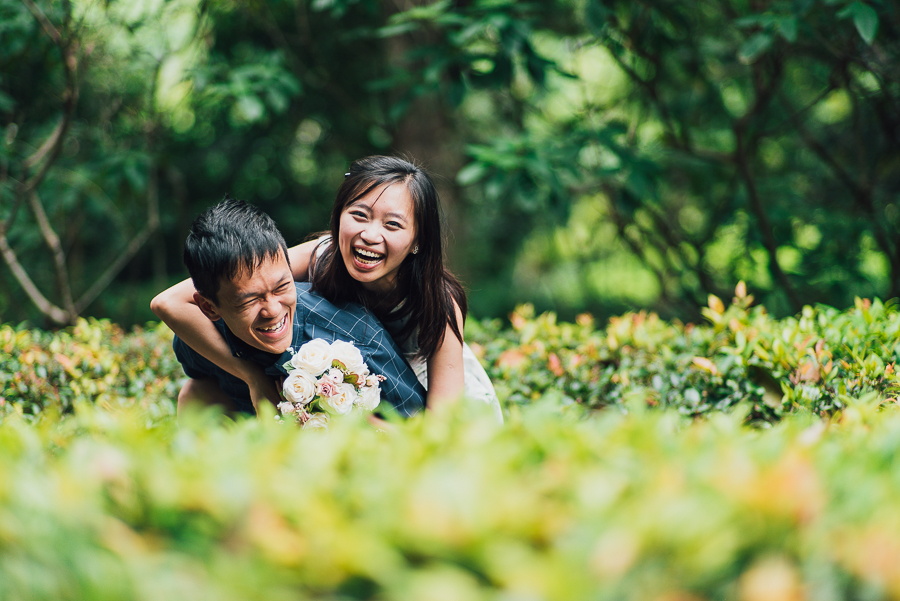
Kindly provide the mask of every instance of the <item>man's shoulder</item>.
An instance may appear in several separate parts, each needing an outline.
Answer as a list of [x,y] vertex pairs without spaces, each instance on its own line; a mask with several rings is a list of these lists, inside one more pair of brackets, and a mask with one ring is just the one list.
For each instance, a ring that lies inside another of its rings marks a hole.
[[321,328],[350,338],[360,343],[367,344],[384,335],[384,328],[371,312],[360,305],[355,303],[342,303],[334,304],[317,293],[311,290],[310,284],[297,282],[297,306],[296,316],[301,329],[310,329]]

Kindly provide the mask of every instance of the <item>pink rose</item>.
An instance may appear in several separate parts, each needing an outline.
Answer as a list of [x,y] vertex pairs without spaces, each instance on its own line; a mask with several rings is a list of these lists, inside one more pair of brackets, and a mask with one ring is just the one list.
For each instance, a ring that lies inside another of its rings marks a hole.
[[326,397],[330,397],[337,393],[339,384],[329,377],[325,376],[320,378],[316,385],[317,396]]

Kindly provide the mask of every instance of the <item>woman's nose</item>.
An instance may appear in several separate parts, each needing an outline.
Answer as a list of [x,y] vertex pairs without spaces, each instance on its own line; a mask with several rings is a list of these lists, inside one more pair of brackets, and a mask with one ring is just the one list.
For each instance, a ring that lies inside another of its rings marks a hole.
[[377,227],[370,225],[363,230],[360,235],[364,242],[369,243],[376,243],[380,241],[380,235]]

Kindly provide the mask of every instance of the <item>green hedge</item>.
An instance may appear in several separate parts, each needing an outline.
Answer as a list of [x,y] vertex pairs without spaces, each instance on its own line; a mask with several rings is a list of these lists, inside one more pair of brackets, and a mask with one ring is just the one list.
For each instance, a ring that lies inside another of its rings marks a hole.
[[348,419],[321,436],[266,420],[244,420],[226,427],[202,418],[148,428],[146,410],[79,407],[73,417],[60,421],[46,414],[33,424],[14,416],[0,424],[0,600],[236,599],[375,599],[387,601],[710,599],[756,601],[803,599],[884,599],[900,597],[900,414],[880,411],[875,397],[849,404],[840,421],[827,422],[809,414],[791,416],[765,432],[746,428],[739,412],[693,421],[672,410],[647,411],[638,403],[628,416],[611,410],[587,420],[566,418],[552,403],[536,402],[498,426],[474,409],[404,422],[385,434]]
[[[900,318],[894,304],[860,301],[854,309],[807,308],[796,318],[775,320],[740,293],[730,307],[711,297],[705,325],[667,323],[648,313],[624,315],[598,328],[587,315],[568,325],[521,307],[512,317],[512,329],[495,322],[469,323],[467,336],[490,370],[508,415],[502,427],[476,403],[395,424],[384,433],[347,418],[322,435],[275,423],[274,416],[230,422],[210,413],[171,419],[181,372],[170,349],[171,332],[156,325],[127,334],[108,322],[88,321],[54,334],[0,325],[0,600],[156,599],[487,600],[710,600],[900,599],[900,413],[896,409],[895,340]],[[770,427],[746,428],[749,419]]]
[[77,402],[91,402],[102,406],[135,404],[148,408],[153,420],[174,416],[174,403],[183,373],[171,349],[172,333],[165,325],[155,324],[126,333],[120,327],[105,320],[81,319],[75,326],[59,332],[23,329],[0,323],[0,417],[16,412],[33,417],[50,407],[61,413],[69,413]]
[[[858,300],[855,308],[844,311],[822,306],[804,308],[799,316],[774,320],[740,285],[730,307],[713,296],[704,311],[708,324],[667,323],[651,313],[629,313],[601,325],[585,314],[574,323],[558,323],[552,312],[535,316],[531,308],[523,305],[511,317],[511,328],[499,321],[467,322],[467,338],[487,368],[503,404],[511,409],[551,393],[562,403],[594,410],[611,405],[623,408],[636,398],[650,406],[670,407],[693,417],[745,404],[749,420],[764,423],[777,421],[785,414],[805,409],[826,416],[842,410],[848,398],[876,391],[885,401],[896,397],[900,380],[894,365],[900,357],[900,313],[895,302]],[[154,407],[158,417],[171,416],[180,378],[184,376],[171,351],[171,332],[163,325],[152,325],[128,334],[106,321],[82,320],[73,328],[54,333],[0,326],[0,417],[13,411],[33,416],[52,404],[67,413],[77,400],[99,403],[139,403]]]
[[761,306],[752,307],[752,298],[740,284],[730,307],[714,296],[703,311],[709,322],[702,325],[663,322],[655,314],[631,313],[613,319],[604,327],[598,327],[589,315],[580,316],[576,323],[558,323],[552,312],[534,317],[531,307],[520,307],[512,316],[512,329],[505,329],[499,321],[469,324],[469,340],[481,354],[501,398],[511,405],[524,405],[550,392],[560,395],[563,401],[593,408],[625,404],[637,397],[649,406],[672,407],[684,415],[697,416],[746,404],[750,420],[776,421],[786,413],[805,409],[825,416],[844,408],[847,398],[875,392],[885,399],[895,399],[899,382],[894,363],[900,358],[900,312],[894,302],[858,300],[854,308],[843,312],[826,306],[805,307],[799,316],[776,320]]

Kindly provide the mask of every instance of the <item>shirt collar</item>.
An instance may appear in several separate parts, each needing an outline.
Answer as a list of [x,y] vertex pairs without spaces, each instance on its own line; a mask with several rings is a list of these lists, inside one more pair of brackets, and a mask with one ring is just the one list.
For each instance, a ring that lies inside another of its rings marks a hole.
[[[270,353],[256,348],[246,343],[231,332],[222,319],[213,322],[219,329],[231,349],[234,356],[242,359],[249,360],[268,368],[274,366],[284,373],[282,365],[292,357],[292,352],[288,350],[281,354]],[[296,283],[298,300],[294,314],[291,349],[298,349],[304,335],[302,326],[305,322],[308,309],[303,303],[299,302],[299,297],[309,289],[309,283]]]

